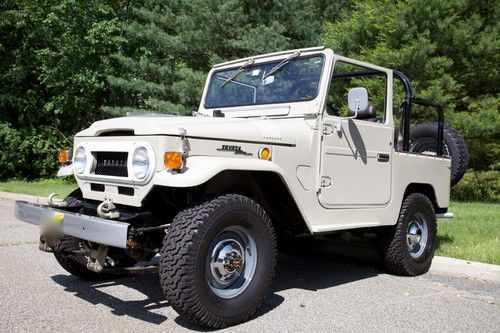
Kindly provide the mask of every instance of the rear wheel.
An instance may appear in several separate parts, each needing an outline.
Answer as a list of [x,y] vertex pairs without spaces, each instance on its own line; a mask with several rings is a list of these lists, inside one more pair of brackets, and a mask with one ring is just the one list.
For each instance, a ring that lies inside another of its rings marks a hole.
[[166,297],[172,307],[180,314],[184,314],[199,325],[214,328],[222,328],[240,323],[248,319],[260,307],[270,288],[274,274],[276,262],[276,244],[274,231],[270,219],[260,205],[248,198],[240,195],[231,194],[222,196],[195,207],[183,211],[175,217],[165,237],[161,251],[160,270],[161,283]]
[[434,255],[437,227],[436,220],[433,206],[430,200],[425,195],[418,193],[413,193],[406,197],[402,205],[397,224],[394,226],[385,228],[379,233],[380,251],[383,265],[388,272],[399,275],[412,276],[423,274],[427,272],[430,267]]

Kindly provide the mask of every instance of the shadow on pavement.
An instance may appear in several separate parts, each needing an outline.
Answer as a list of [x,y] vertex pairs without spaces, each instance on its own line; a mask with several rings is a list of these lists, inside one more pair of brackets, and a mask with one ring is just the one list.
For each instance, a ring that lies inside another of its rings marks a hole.
[[[271,292],[253,318],[264,315],[280,305],[285,299],[276,292],[294,288],[316,291],[372,277],[379,275],[377,254],[373,247],[362,245],[354,245],[324,238],[306,238],[287,242],[280,250],[275,278]],[[151,311],[169,305],[164,299],[163,294],[157,274],[146,275],[126,276],[102,282],[88,282],[69,275],[56,275],[51,278],[67,291],[92,304],[101,304],[110,308],[112,313],[118,316],[127,315],[137,319],[155,324],[160,324],[167,320],[166,316]],[[105,289],[116,286],[122,286],[133,289],[143,294],[138,300],[136,296],[119,297],[108,294]],[[184,327],[198,331],[205,331],[191,323],[182,316],[177,316],[175,322]]]
[[[70,275],[56,275],[52,277],[54,281],[65,288],[65,290],[86,301],[94,305],[101,304],[110,308],[112,313],[118,316],[122,316],[126,315],[144,321],[156,324],[160,324],[165,321],[168,317],[151,311],[168,305],[168,303],[164,298],[159,282],[159,277],[155,274],[146,274],[148,275],[136,276],[118,277],[111,280],[95,282],[85,281]],[[115,286],[122,286],[133,289],[143,294],[139,299],[129,299],[130,297],[123,299],[109,294],[106,289]]]

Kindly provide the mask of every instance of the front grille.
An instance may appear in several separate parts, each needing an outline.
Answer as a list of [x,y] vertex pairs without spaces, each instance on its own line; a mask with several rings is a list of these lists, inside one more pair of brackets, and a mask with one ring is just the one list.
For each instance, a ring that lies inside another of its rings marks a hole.
[[97,175],[101,175],[121,177],[128,177],[128,170],[127,166],[128,152],[95,152],[95,157],[97,162],[94,173]]

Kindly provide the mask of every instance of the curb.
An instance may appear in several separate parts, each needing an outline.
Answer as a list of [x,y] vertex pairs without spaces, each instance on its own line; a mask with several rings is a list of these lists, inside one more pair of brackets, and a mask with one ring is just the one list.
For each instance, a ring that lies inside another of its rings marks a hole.
[[[429,273],[441,275],[446,275],[454,277],[459,277],[468,278],[496,283],[500,283],[500,265],[489,264],[452,258],[447,257],[435,256],[429,271]],[[40,204],[47,204],[47,198],[30,195],[6,192],[0,192],[0,199],[15,200],[24,200]]]
[[445,275],[475,279],[489,282],[500,283],[500,265],[489,264],[452,258],[447,257],[435,256],[431,266],[429,272],[434,274]]

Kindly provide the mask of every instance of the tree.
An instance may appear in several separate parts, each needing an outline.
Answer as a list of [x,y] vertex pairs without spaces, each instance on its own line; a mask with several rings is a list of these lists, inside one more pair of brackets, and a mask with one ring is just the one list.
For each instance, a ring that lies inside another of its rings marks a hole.
[[[499,22],[500,6],[491,6],[491,2],[481,0],[435,1],[414,0],[394,1],[366,1],[354,0],[353,10],[343,12],[340,20],[325,24],[324,42],[338,53],[403,71],[409,76],[417,94],[437,101],[445,107],[447,119],[464,134],[471,150],[471,167],[481,170],[494,168],[499,169],[500,135],[499,89],[500,75],[497,65],[500,61]],[[417,111],[416,118],[420,116]]]
[[101,106],[107,97],[106,73],[109,67],[109,54],[116,52],[119,34],[116,13],[120,6],[120,1],[107,1],[109,2],[68,0],[60,1],[51,0],[39,1],[24,1],[1,4],[0,11],[1,18],[0,23],[0,55],[2,59],[0,70],[1,85],[0,90],[0,121],[8,122],[15,127],[53,126],[66,133],[71,133],[88,125],[95,119],[101,116]]
[[108,78],[113,94],[113,98],[105,110],[115,114],[131,111],[147,110],[164,113],[185,114],[197,108],[207,72],[215,63],[256,54],[294,48],[314,46],[319,43],[323,27],[322,23],[325,16],[332,20],[338,15],[337,5],[351,2],[346,0],[338,2],[333,5],[326,1],[310,0],[299,2],[290,0],[272,1],[238,0],[194,0],[187,2],[145,1],[131,4],[127,11],[122,27],[124,42],[119,52],[113,55],[115,70]]

